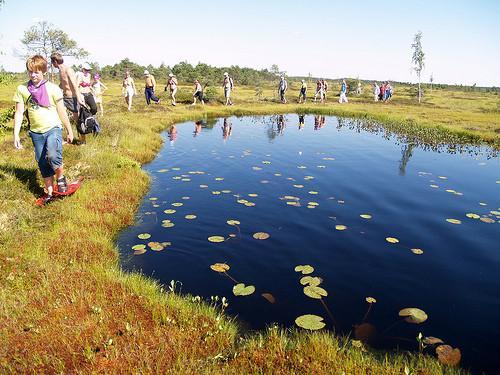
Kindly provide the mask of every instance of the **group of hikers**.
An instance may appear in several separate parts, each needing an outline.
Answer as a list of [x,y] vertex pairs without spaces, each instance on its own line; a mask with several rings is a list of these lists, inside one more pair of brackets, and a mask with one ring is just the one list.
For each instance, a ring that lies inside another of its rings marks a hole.
[[[18,149],[22,149],[20,134],[23,119],[26,114],[29,126],[29,134],[34,147],[35,158],[44,181],[46,193],[44,203],[51,201],[53,197],[54,187],[57,186],[57,191],[64,193],[68,188],[63,166],[62,147],[63,143],[62,128],[66,128],[66,143],[73,143],[74,137],[68,113],[76,124],[80,124],[83,109],[87,110],[90,116],[95,116],[99,110],[102,117],[104,113],[103,102],[103,92],[108,88],[102,81],[99,73],[92,74],[92,68],[88,63],[84,63],[80,71],[75,73],[73,69],[65,64],[62,54],[54,53],[50,58],[52,66],[58,69],[60,83],[59,87],[53,83],[43,79],[48,70],[48,62],[42,55],[33,55],[26,60],[26,68],[29,74],[29,82],[18,86],[13,98],[15,104],[14,127],[14,146]],[[149,71],[144,70],[144,90],[147,105],[161,102],[155,93],[157,84],[155,78]],[[130,112],[133,98],[137,93],[135,82],[129,71],[126,71],[122,84],[122,92]],[[374,81],[373,92],[375,101],[389,101],[394,90],[388,81],[380,86]],[[222,86],[226,105],[234,105],[230,97],[234,87],[233,80],[226,71],[223,75]],[[170,94],[171,105],[176,106],[176,95],[178,88],[178,81],[174,74],[170,72],[165,88]],[[328,88],[327,80],[321,79],[316,82],[314,101],[318,100],[323,103],[326,99]],[[193,106],[199,101],[203,106],[205,102],[203,92],[204,88],[198,80],[194,80]],[[288,84],[284,76],[281,76],[278,88],[280,101],[287,104],[286,95]],[[347,84],[344,78],[340,83],[339,103],[347,102]],[[299,94],[299,103],[305,103],[307,99],[307,83],[302,79]],[[85,134],[77,125],[80,145],[86,143]],[[226,124],[223,128],[224,140],[230,136],[232,127]],[[173,139],[176,132],[174,127],[170,134]]]

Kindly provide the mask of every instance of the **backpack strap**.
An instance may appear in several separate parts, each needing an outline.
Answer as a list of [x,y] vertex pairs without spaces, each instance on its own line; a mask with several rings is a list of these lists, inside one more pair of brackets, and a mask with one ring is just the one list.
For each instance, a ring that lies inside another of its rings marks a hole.
[[28,103],[31,99],[32,97],[31,93],[24,103],[25,106],[24,115],[26,118],[28,126],[28,129],[30,129],[30,121],[28,113]]

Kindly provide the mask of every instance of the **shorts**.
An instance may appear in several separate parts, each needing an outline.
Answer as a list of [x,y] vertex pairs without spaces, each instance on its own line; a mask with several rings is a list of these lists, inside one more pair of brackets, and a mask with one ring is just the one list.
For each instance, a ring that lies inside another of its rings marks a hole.
[[224,94],[225,98],[229,98],[231,93],[231,89],[229,88],[224,88]]
[[74,113],[78,113],[79,109],[79,105],[76,97],[64,97],[63,100],[65,106],[70,112]]
[[44,133],[29,132],[29,136],[31,137],[33,143],[35,154],[35,159],[37,162],[43,178],[51,177],[55,174],[55,170],[63,166],[62,150],[63,151],[62,145],[63,141],[62,136],[62,131],[61,127],[57,126]]
[[196,93],[195,91],[194,97],[199,99],[200,101],[203,100],[203,93],[201,91],[197,91]]
[[94,97],[96,105],[98,103],[102,103],[102,94],[98,95],[95,95]]

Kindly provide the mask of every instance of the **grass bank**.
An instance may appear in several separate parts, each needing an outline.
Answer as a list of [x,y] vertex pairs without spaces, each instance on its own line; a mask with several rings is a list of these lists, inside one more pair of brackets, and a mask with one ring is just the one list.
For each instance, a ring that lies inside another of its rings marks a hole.
[[[419,130],[435,128],[410,118],[403,122],[405,109],[389,113],[382,108],[397,108],[397,103],[386,105],[360,102],[342,106],[336,104],[299,106],[295,104],[285,106],[272,102],[270,88],[258,102],[252,89],[242,88],[235,98],[238,105],[229,108],[218,105],[190,107],[182,104],[174,108],[163,104],[146,107],[139,96],[133,111],[128,114],[116,83],[110,83],[111,91],[105,96],[106,114],[102,120],[103,134],[82,146],[66,145],[64,149],[67,174],[71,179],[84,175],[86,181],[76,195],[41,209],[34,206],[34,199],[43,192],[30,142],[23,131],[24,150],[14,150],[11,132],[0,134],[0,195],[0,343],[0,372],[5,373],[166,373],[205,373],[342,374],[403,374],[406,366],[414,374],[457,374],[463,371],[442,366],[432,357],[406,353],[381,353],[353,345],[352,339],[335,336],[327,332],[311,333],[273,328],[261,333],[243,335],[236,322],[225,316],[218,305],[194,301],[142,276],[121,272],[114,240],[120,229],[133,223],[135,211],[148,188],[149,179],[139,166],[153,159],[162,144],[160,132],[173,123],[208,116],[224,116],[304,111],[389,120],[388,128],[403,135],[405,129],[417,139]],[[463,140],[462,133],[439,124],[443,139]],[[0,104],[10,100],[14,87],[0,88]],[[468,132],[472,139],[487,139]]]

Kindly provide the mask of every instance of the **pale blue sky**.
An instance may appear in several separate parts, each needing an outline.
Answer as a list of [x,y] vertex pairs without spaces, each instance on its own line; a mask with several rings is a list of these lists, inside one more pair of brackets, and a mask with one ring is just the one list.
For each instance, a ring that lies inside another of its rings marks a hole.
[[101,66],[114,63],[126,57],[139,63],[158,65],[162,62],[171,65],[184,60],[194,64],[201,62],[219,66],[238,65],[264,69],[276,64],[290,75],[306,75],[310,72],[315,76],[336,77],[347,76],[382,80],[416,81],[416,75],[411,70],[411,44],[414,34],[420,29],[423,33],[423,48],[426,55],[426,67],[422,75],[423,81],[427,81],[432,73],[436,82],[500,86],[500,1],[335,1],[317,0],[313,1],[291,0],[287,1],[257,0],[247,1],[227,0],[158,1],[95,0],[75,1],[7,0],[0,12],[0,48],[4,53],[0,58],[0,63],[6,70],[23,71],[24,63],[12,54],[13,48],[21,48],[20,40],[24,32],[37,20],[47,20],[66,32],[91,54],[88,60],[99,62]]

